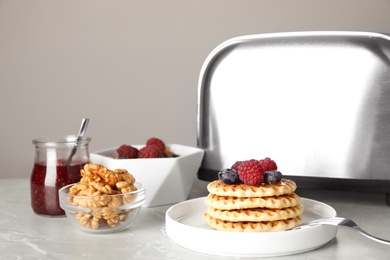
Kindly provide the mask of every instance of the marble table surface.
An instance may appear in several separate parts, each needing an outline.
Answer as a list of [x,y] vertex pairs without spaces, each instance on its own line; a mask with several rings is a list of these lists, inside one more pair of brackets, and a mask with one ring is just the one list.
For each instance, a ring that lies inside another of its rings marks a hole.
[[[30,206],[30,192],[28,179],[0,179],[0,259],[89,259],[93,260],[106,259],[242,259],[235,257],[217,256],[196,252],[180,247],[167,236],[165,228],[165,212],[171,205],[148,208],[142,208],[139,216],[133,225],[126,230],[115,234],[95,235],[81,232],[70,226],[65,217],[44,217],[34,214]],[[385,198],[384,194],[298,189],[298,194],[303,197],[318,200],[328,204],[334,208],[340,216],[351,218],[367,231],[385,239],[390,239],[390,207],[385,204]],[[279,259],[389,259],[390,251],[390,246],[375,242],[347,228],[339,228],[336,237],[323,247],[309,252],[295,255],[278,257]],[[202,197],[207,195],[207,182],[196,180],[192,188],[189,198]],[[279,246],[283,246],[282,240]]]

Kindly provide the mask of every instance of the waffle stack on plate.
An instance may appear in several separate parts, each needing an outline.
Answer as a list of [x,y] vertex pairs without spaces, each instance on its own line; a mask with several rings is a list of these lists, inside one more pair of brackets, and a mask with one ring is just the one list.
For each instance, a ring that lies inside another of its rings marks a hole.
[[302,221],[301,216],[303,212],[303,207],[301,204],[299,196],[295,193],[297,186],[294,181],[286,179],[282,179],[274,183],[263,183],[256,185],[249,185],[238,181],[238,184],[227,184],[220,180],[209,183],[207,187],[209,194],[206,198],[206,203],[208,210],[203,215],[203,219],[213,228],[217,230],[227,231],[248,232],[258,232],[281,231],[288,230],[300,225]]

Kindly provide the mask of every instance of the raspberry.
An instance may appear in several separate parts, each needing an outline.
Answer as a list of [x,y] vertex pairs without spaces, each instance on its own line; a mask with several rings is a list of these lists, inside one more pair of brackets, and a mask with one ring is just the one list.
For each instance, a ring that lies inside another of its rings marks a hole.
[[157,146],[153,145],[149,145],[144,147],[139,150],[139,158],[159,158],[163,157],[163,153]]
[[138,149],[129,145],[123,144],[117,150],[119,160],[120,159],[138,158]]
[[266,171],[277,170],[277,166],[275,162],[276,161],[274,161],[268,157],[267,157],[264,159],[260,160],[260,162],[262,165],[264,169],[264,171]]
[[162,152],[164,152],[166,148],[165,143],[160,139],[153,137],[151,138],[149,138],[146,142],[146,146],[154,145],[158,147]]
[[258,160],[253,159],[241,162],[238,168],[238,173],[240,180],[246,184],[251,185],[257,185],[261,184],[264,179],[264,172],[265,172],[263,167],[259,160]]
[[232,170],[234,170],[238,171],[238,168],[241,163],[241,161],[236,161],[231,167]]

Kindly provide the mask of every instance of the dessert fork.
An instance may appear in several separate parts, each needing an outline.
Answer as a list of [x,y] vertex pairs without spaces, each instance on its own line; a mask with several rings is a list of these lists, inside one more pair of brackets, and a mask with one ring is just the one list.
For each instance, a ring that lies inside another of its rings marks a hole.
[[325,225],[341,226],[351,228],[363,235],[375,241],[388,245],[390,245],[390,241],[385,239],[379,238],[368,233],[361,228],[353,221],[352,220],[340,217],[332,217],[330,218],[326,218],[313,220],[308,222],[301,225],[294,229],[299,229],[302,227],[306,226]]

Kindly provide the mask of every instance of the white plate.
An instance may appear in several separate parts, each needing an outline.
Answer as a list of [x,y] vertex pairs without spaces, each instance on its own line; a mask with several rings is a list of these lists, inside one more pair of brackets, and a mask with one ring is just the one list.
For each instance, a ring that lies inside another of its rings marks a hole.
[[[312,250],[322,246],[334,238],[337,232],[337,227],[333,226],[315,226],[294,230],[278,232],[228,232],[213,230],[206,224],[202,218],[202,214],[207,210],[204,197],[181,202],[169,208],[166,213],[166,230],[169,237],[179,245],[185,248],[199,252],[216,255],[244,257],[264,257],[288,255],[300,253]],[[305,222],[313,219],[336,216],[336,211],[328,205],[311,199],[301,198],[304,207],[303,220]]]

